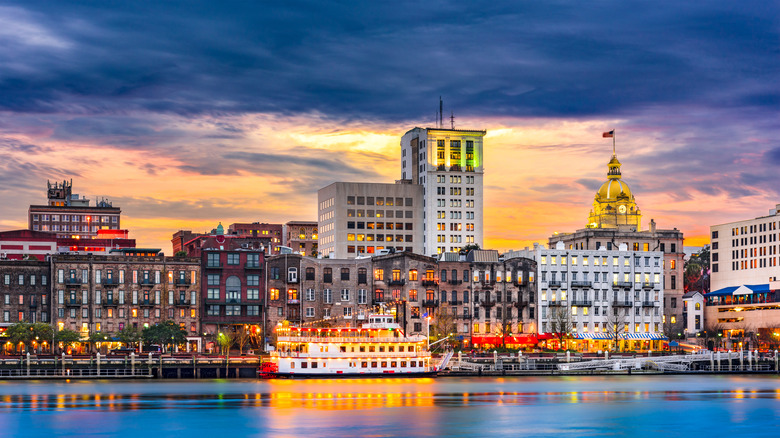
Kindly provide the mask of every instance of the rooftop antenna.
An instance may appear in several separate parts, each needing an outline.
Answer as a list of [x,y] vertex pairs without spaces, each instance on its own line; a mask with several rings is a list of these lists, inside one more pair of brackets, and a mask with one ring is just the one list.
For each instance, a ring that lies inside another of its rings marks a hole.
[[443,102],[441,97],[440,95],[440,99],[439,118],[439,128],[442,128],[443,126]]
[[450,116],[451,122],[451,129],[455,130],[454,129],[454,114],[455,113],[451,112],[451,118]]

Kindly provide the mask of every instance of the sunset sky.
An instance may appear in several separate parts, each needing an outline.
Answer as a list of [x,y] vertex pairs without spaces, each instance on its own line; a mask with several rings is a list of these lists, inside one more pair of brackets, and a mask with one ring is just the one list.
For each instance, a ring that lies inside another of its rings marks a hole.
[[584,227],[596,190],[604,180],[613,145],[600,134],[615,128],[624,179],[634,192],[646,224],[653,217],[660,228],[681,228],[690,246],[706,244],[709,225],[767,214],[780,200],[780,11],[777,2],[624,2],[620,1],[468,2],[94,2],[10,0],[0,6],[0,230],[25,228],[28,205],[45,203],[46,180],[73,179],[74,192],[91,197],[107,197],[123,210],[123,224],[140,245],[171,251],[170,235],[178,229],[209,230],[218,223],[316,220],[316,190],[335,181],[391,182],[400,177],[400,137],[414,126],[432,126],[440,95],[447,115],[454,112],[456,129],[485,129],[485,247],[506,250],[545,241],[550,234]]

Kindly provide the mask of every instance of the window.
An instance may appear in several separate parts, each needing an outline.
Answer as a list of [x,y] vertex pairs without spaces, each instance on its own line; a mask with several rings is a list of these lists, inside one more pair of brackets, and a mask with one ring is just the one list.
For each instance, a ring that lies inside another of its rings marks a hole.
[[323,299],[326,304],[329,304],[333,302],[332,297],[332,290],[330,289],[324,289],[323,292]]
[[315,312],[313,307],[307,307],[305,310],[305,316],[308,318],[312,318],[315,316]]
[[258,300],[259,298],[259,289],[253,288],[248,288],[247,291],[247,299],[252,300]]
[[349,301],[350,297],[349,299],[350,294],[348,289],[342,289],[341,292],[341,301]]
[[238,265],[240,260],[240,254],[236,253],[228,253],[227,256],[227,264],[230,265]]
[[207,277],[207,285],[212,286],[218,286],[220,283],[220,275],[218,274],[208,274]]
[[315,269],[312,267],[307,267],[305,271],[305,280],[310,281],[316,280],[315,279]]
[[326,283],[332,283],[332,268],[324,268],[323,273],[323,282]]
[[358,292],[358,304],[366,304],[367,302],[367,290],[365,289],[359,289]]
[[260,267],[259,256],[259,254],[255,253],[250,253],[248,254],[247,255],[247,259],[246,266],[249,267],[256,267],[254,268]]
[[358,284],[367,284],[367,269],[365,268],[359,268],[358,271]]
[[269,290],[270,300],[278,300],[279,298],[279,289],[273,288],[272,288]]
[[219,267],[220,265],[220,254],[218,253],[207,253],[207,267]]
[[344,281],[349,281],[350,277],[350,272],[349,268],[342,268],[341,271],[341,280]]
[[248,275],[247,278],[247,286],[259,286],[260,282],[260,276],[258,275]]
[[208,288],[207,291],[207,299],[214,300],[218,300],[220,295],[220,289],[218,288]]

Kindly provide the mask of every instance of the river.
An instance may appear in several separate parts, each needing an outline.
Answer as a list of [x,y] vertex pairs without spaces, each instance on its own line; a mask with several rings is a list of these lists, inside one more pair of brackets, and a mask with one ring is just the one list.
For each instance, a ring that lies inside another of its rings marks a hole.
[[552,377],[330,380],[256,380],[70,381],[0,382],[0,437],[35,437],[80,436],[89,437],[202,436],[223,437],[286,436],[335,437],[368,436],[478,436],[501,437],[538,436],[572,437],[593,436],[646,437],[667,436],[774,436],[780,423],[780,378],[775,376],[608,376]]

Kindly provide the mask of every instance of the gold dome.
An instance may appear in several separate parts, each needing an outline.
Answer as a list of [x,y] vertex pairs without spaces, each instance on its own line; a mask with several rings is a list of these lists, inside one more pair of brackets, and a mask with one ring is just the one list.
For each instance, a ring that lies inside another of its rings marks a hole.
[[616,228],[620,226],[629,226],[639,231],[641,226],[641,213],[630,189],[626,183],[622,181],[620,168],[621,164],[614,154],[608,164],[607,181],[600,187],[595,196],[592,210],[589,217],[587,227],[594,228]]

